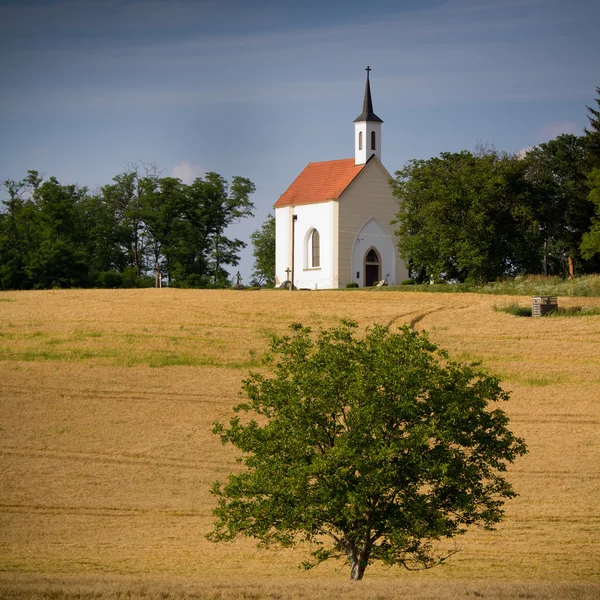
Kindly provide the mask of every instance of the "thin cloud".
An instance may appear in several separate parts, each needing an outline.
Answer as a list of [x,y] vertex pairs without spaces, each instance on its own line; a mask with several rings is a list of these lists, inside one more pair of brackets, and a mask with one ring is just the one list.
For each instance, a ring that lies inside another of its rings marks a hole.
[[185,184],[190,185],[196,178],[204,176],[205,172],[199,165],[191,163],[187,161],[182,161],[173,167],[171,171],[172,176],[181,180]]
[[535,146],[533,146],[529,145],[515,152],[516,159],[517,158],[521,160],[531,151],[535,149]]

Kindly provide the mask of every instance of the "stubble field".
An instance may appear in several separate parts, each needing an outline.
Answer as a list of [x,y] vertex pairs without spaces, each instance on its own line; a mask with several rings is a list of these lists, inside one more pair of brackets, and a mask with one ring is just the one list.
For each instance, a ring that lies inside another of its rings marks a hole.
[[[495,311],[493,306],[515,302],[515,297],[363,291],[344,292],[210,291],[160,289],[0,292],[0,597],[104,598],[133,597],[214,598],[600,598],[600,317],[530,319]],[[370,566],[363,582],[350,585],[345,564],[326,564],[309,573],[297,570],[303,551],[260,552],[250,540],[215,546],[204,539],[211,525],[211,484],[236,468],[234,453],[209,432],[213,421],[228,419],[245,374],[256,369],[273,333],[283,333],[292,320],[324,328],[350,316],[364,326],[376,322],[393,327],[406,323],[426,331],[457,360],[481,360],[486,368],[500,375],[512,398],[503,407],[510,416],[513,430],[526,439],[530,452],[511,468],[508,476],[520,496],[507,504],[506,518],[495,533],[474,530],[456,541],[461,551],[446,565],[422,574]],[[600,298],[559,298],[561,306],[600,306]]]

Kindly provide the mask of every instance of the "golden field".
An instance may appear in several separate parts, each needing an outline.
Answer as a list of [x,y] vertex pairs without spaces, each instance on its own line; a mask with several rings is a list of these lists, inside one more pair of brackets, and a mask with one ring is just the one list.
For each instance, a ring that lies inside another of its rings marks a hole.
[[[494,311],[494,307],[515,302],[515,297],[364,291],[307,292],[147,289],[0,292],[0,598],[111,598],[124,597],[207,598],[600,598],[600,316],[529,319]],[[236,468],[234,453],[209,432],[213,421],[227,419],[238,398],[241,378],[259,365],[272,333],[283,333],[292,320],[324,328],[349,316],[364,326],[376,322],[394,327],[406,323],[424,330],[456,359],[479,361],[500,376],[512,399],[502,407],[511,417],[512,429],[526,440],[530,451],[507,474],[520,496],[507,504],[506,518],[495,533],[475,529],[456,541],[461,551],[446,565],[421,574],[370,566],[363,582],[350,584],[346,565],[327,563],[308,573],[297,569],[303,550],[258,552],[250,539],[216,546],[204,539],[211,525],[211,483]],[[559,298],[561,306],[600,307],[600,298]]]

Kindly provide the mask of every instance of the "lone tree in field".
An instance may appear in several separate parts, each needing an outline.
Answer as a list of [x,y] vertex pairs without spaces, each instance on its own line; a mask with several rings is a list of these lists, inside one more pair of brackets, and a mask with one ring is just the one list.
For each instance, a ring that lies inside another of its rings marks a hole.
[[302,565],[308,569],[330,558],[346,558],[350,565],[351,579],[360,580],[369,564],[378,560],[387,565],[402,565],[408,569],[429,568],[442,562],[453,552],[438,552],[433,543],[464,533],[468,525],[478,524],[489,530],[501,520],[503,501],[516,495],[501,474],[516,457],[527,452],[524,442],[509,431],[506,413],[488,404],[508,398],[496,379],[473,364],[454,363],[426,337],[404,327],[395,334],[376,324],[360,337],[355,322],[345,322],[340,326],[322,332],[314,342],[310,328],[294,323],[290,335],[274,339],[266,359],[275,371],[271,377],[252,372],[242,385],[247,401],[237,406],[234,412],[255,414],[258,419],[233,416],[228,427],[216,423],[212,431],[244,453],[240,460],[246,467],[240,474],[231,474],[226,485],[216,482],[211,492],[219,498],[214,529],[208,536],[213,541],[230,541],[241,535],[256,538],[262,548],[274,544],[289,548],[302,540],[312,545],[311,559]]

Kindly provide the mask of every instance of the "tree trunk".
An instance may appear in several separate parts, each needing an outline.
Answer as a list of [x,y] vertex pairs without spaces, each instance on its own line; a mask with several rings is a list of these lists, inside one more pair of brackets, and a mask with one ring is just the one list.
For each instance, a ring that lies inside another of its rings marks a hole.
[[351,560],[351,571],[350,580],[362,580],[366,566],[366,564],[358,559],[354,559],[356,560]]
[[214,282],[215,286],[217,283],[217,278],[219,270],[219,231],[216,232],[215,243],[215,263]]
[[569,275],[568,277],[569,279],[573,279],[575,275],[574,270],[574,262],[572,257],[570,256],[569,255],[568,260]]
[[350,580],[362,580],[366,568],[369,560],[370,550],[372,546],[372,542],[367,539],[358,553],[356,547],[353,543],[347,546],[347,554],[350,562],[351,570]]
[[546,238],[544,239],[543,254],[543,265],[544,275],[548,277],[548,239]]

